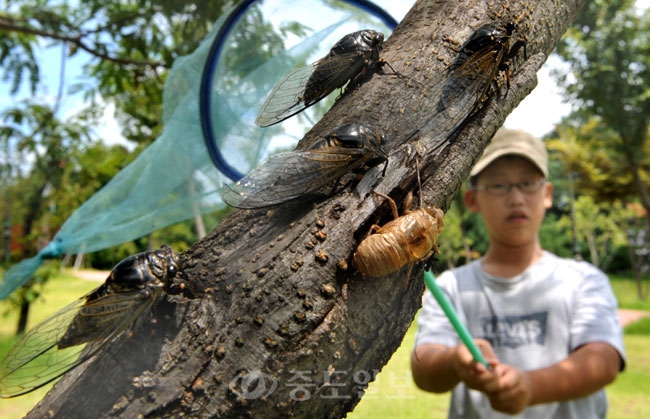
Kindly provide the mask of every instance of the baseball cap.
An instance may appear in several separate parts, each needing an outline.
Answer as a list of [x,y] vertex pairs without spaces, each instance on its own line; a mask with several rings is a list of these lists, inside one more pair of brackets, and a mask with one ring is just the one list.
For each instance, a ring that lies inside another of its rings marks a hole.
[[521,130],[500,129],[495,135],[481,157],[471,170],[470,175],[472,177],[477,175],[498,158],[508,155],[513,155],[520,156],[527,159],[532,163],[543,173],[545,177],[548,177],[548,154],[544,144],[541,140]]

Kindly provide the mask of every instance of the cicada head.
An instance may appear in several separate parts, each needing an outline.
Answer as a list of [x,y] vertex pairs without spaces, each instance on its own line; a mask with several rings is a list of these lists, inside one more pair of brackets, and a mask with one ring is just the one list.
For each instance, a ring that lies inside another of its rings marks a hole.
[[408,244],[409,258],[413,261],[427,257],[430,254],[431,250],[436,248],[436,241],[443,228],[443,218],[444,214],[440,209],[432,207],[426,207],[413,212],[403,217],[412,217],[410,222],[404,224],[403,232],[405,236],[405,239]]
[[432,207],[427,207],[425,208],[424,208],[427,213],[436,220],[437,232],[439,234],[443,231],[444,227],[444,213],[440,208]]
[[358,123],[348,123],[336,127],[330,132],[324,136],[326,144],[334,146],[346,148],[371,149],[375,149],[381,146],[384,141],[384,136],[381,130],[375,127],[365,125]]
[[107,281],[108,286],[114,291],[119,292],[123,292],[150,287],[161,287],[170,282],[179,270],[180,262],[180,256],[168,246],[162,246],[161,249],[141,253],[127,257],[118,263],[113,269]]
[[369,48],[373,48],[382,47],[384,40],[384,34],[380,32],[372,30],[362,30],[361,33],[361,42],[365,43]]
[[358,31],[348,34],[342,38],[334,45],[330,51],[329,56],[352,53],[363,54],[374,51],[379,52],[383,45],[384,37],[383,33],[376,31],[367,29]]
[[469,39],[464,44],[461,48],[461,51],[467,55],[471,55],[485,48],[494,49],[499,48],[505,43],[506,43],[516,28],[516,24],[510,21],[506,23],[505,30],[498,29],[490,24],[485,25],[475,31]]

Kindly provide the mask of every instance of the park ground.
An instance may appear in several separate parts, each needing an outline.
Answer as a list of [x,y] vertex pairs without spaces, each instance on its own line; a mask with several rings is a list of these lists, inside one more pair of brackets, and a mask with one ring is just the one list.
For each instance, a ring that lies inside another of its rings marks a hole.
[[[624,339],[628,360],[626,369],[607,390],[610,406],[608,419],[636,417],[647,417],[647,406],[650,401],[650,356],[646,350],[650,345],[650,301],[638,299],[636,285],[631,278],[624,276],[611,276],[612,287],[619,301],[619,318],[625,329]],[[423,392],[414,385],[410,372],[410,354],[414,341],[415,327],[411,326],[400,347],[367,389],[363,398],[347,418],[360,419],[381,417],[390,418],[434,418],[445,417],[449,398],[448,394],[438,395]],[[47,316],[98,286],[109,275],[108,271],[83,270],[75,272],[66,270],[47,283],[43,292],[44,297],[33,305],[28,328],[32,327]],[[22,418],[44,395],[52,385],[48,385],[29,394],[11,399],[0,399],[0,418],[7,419]],[[15,340],[13,335],[16,322],[15,311],[7,310],[8,303],[0,301],[0,312],[5,313],[0,324],[0,359]]]

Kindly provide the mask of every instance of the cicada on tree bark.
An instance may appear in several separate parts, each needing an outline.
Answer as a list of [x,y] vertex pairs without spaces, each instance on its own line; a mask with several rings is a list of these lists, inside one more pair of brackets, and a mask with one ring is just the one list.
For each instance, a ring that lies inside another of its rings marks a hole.
[[[511,39],[517,27],[513,22],[509,21],[502,24],[487,24],[476,29],[460,48],[457,57],[449,67],[447,76],[443,79],[423,86],[421,94],[439,98],[436,107],[428,118],[422,122],[422,126],[429,125],[432,134],[422,141],[428,152],[433,152],[453,140],[458,130],[467,119],[479,111],[488,97],[500,71],[505,71],[506,82],[509,86],[510,65],[522,48],[526,59],[526,41],[518,40],[511,45]],[[411,106],[418,107],[417,100]]]
[[386,161],[387,155],[381,145],[386,143],[383,133],[379,128],[353,123],[339,126],[333,130],[306,150],[281,153],[273,155],[259,167],[231,187],[225,185],[221,195],[224,202],[234,207],[247,209],[260,208],[280,204],[312,193],[349,172],[363,169]]
[[380,59],[379,55],[383,47],[384,35],[380,32],[372,30],[362,30],[347,35],[340,39],[331,49],[328,55],[311,64],[297,69],[289,73],[278,82],[267,98],[256,120],[256,124],[262,127],[274,125],[296,114],[320,101],[336,89],[341,88],[347,84],[345,91],[351,91],[372,77],[374,73],[381,72],[386,62]]
[[115,266],[104,283],[96,289],[60,310],[21,337],[10,350],[0,364],[0,397],[6,398],[22,395],[49,383],[94,356],[106,344],[128,329],[143,312],[159,301],[165,288],[169,287],[180,268],[180,256],[166,245],[160,249],[141,253],[127,257]]

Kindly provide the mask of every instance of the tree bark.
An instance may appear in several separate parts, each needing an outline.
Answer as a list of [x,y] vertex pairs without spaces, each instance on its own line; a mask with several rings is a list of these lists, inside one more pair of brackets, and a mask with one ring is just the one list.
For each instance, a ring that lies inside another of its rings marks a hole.
[[[421,263],[413,268],[406,292],[400,287],[408,268],[379,279],[365,278],[351,266],[351,255],[372,224],[384,224],[392,218],[389,207],[369,194],[372,188],[401,202],[409,191],[417,190],[414,159],[418,157],[424,203],[447,209],[472,166],[506,116],[535,87],[537,70],[551,50],[579,11],[583,0],[569,1],[557,6],[550,0],[526,6],[515,0],[497,3],[480,1],[448,2],[419,1],[387,41],[382,56],[399,72],[409,77],[377,76],[339,101],[303,139],[297,148],[304,148],[341,123],[358,122],[383,128],[391,151],[385,177],[381,175],[382,167],[370,169],[357,185],[348,178],[339,187],[270,209],[237,210],[183,255],[186,287],[197,297],[167,296],[153,311],[153,322],[140,318],[130,332],[112,342],[97,358],[68,373],[27,417],[194,417],[341,417],[354,408],[368,384],[396,350],[420,306],[424,288]],[[510,20],[517,22],[520,30],[514,36],[528,38],[528,59],[513,72],[509,90],[504,83],[461,128],[455,140],[439,152],[431,153],[431,140],[440,133],[430,117],[436,108],[437,98],[427,96],[425,88],[444,78],[462,43],[482,24]],[[414,127],[423,127],[404,146],[394,147]],[[444,232],[438,241],[444,253]]]

